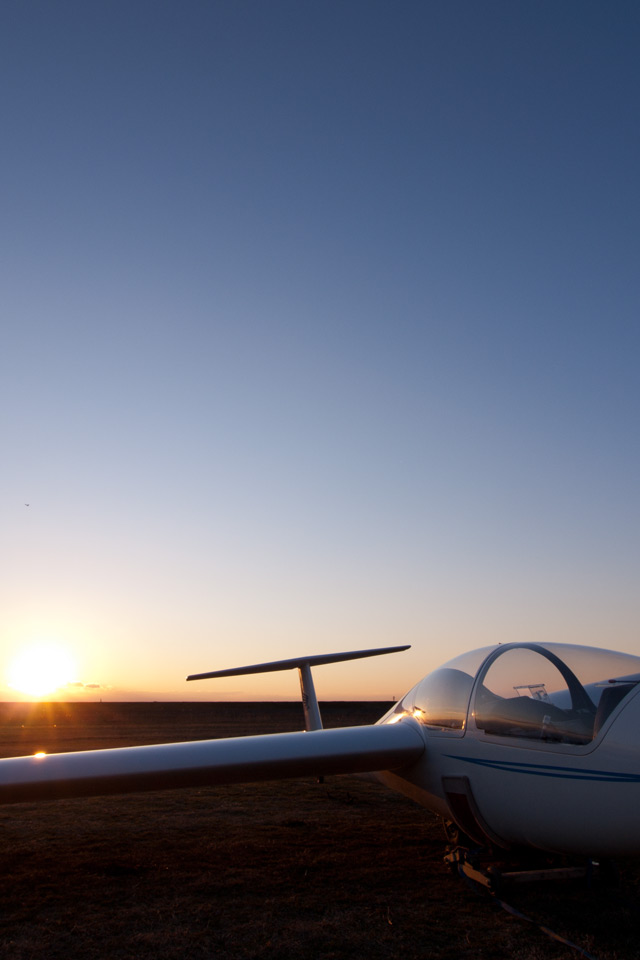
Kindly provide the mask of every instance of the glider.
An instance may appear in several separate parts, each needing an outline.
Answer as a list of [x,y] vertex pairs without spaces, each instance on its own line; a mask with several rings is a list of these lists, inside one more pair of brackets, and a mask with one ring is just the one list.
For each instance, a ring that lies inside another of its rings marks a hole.
[[406,646],[312,656],[191,675],[188,681],[298,668],[307,730],[293,733],[0,759],[0,803],[6,803],[343,773],[373,772],[387,786],[408,796],[455,824],[460,833],[476,843],[507,849],[526,848],[598,858],[640,855],[640,657],[596,648],[563,644],[516,643],[483,648],[453,659],[421,680],[374,725],[324,730],[310,669],[319,665],[407,650]]

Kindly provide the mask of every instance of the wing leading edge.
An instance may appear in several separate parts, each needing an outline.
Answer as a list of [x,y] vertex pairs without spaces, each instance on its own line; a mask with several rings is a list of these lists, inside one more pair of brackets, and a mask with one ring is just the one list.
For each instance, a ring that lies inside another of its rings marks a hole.
[[415,762],[424,753],[425,743],[417,724],[408,720],[390,725],[379,725],[134,747],[5,759],[0,759],[0,804],[30,801],[215,785],[297,777],[398,769]]

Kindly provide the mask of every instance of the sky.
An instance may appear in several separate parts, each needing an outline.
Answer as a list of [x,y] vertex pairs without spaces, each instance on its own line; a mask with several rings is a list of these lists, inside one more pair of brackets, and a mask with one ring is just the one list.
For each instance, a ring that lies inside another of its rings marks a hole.
[[407,643],[408,653],[315,670],[320,699],[392,699],[442,662],[476,646],[509,641],[571,641],[640,654],[639,376],[640,8],[632,2],[485,0],[294,0],[97,0],[6,0],[0,7],[0,256],[2,331],[0,363],[0,700],[26,696],[10,684],[12,663],[37,643],[73,660],[73,676],[51,696],[115,699],[295,699],[296,672],[186,684],[187,674],[289,657]]

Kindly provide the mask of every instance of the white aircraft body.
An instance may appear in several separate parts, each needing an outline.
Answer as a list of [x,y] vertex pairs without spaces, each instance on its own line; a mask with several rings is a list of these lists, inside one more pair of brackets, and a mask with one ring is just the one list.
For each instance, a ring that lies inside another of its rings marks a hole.
[[425,677],[375,725],[323,730],[311,673],[311,666],[408,649],[400,647],[315,656],[189,676],[190,680],[298,668],[307,730],[294,733],[4,759],[0,760],[0,803],[5,803],[342,773],[374,772],[384,784],[414,799],[451,822],[474,841],[495,847],[528,848],[600,858],[640,855],[640,657],[582,646],[526,643],[488,647],[458,657]]

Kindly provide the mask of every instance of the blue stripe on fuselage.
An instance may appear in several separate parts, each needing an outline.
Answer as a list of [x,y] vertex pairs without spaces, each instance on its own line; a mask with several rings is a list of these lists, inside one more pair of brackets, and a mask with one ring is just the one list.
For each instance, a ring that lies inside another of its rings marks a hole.
[[640,783],[640,774],[620,773],[609,771],[587,769],[521,762],[515,762],[446,755],[450,758],[506,772],[563,779],[582,780],[623,783]]

